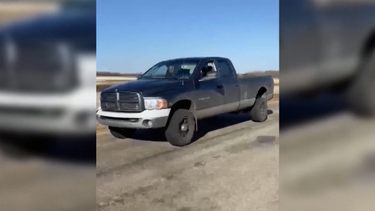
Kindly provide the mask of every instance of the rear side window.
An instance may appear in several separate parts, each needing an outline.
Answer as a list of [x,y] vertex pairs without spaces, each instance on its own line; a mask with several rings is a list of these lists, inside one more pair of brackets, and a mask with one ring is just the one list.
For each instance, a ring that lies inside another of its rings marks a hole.
[[234,74],[231,67],[227,61],[225,60],[220,60],[218,61],[218,65],[219,71],[218,69],[221,78],[223,79],[230,78],[235,78]]

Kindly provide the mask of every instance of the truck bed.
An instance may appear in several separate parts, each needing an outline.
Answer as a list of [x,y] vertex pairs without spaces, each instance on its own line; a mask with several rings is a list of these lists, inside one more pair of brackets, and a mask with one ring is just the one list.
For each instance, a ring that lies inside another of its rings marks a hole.
[[263,87],[267,90],[267,95],[273,94],[274,90],[274,85],[273,78],[270,76],[258,76],[254,77],[244,77],[238,78],[241,88],[241,100],[244,100],[249,98],[250,97],[256,97],[257,92]]
[[238,78],[238,81],[240,85],[241,89],[241,93],[240,102],[238,110],[242,110],[247,108],[253,106],[257,97],[258,93],[261,89],[265,89],[266,93],[267,100],[269,100],[273,98],[274,85],[273,78],[270,76],[257,76],[255,77],[244,77]]

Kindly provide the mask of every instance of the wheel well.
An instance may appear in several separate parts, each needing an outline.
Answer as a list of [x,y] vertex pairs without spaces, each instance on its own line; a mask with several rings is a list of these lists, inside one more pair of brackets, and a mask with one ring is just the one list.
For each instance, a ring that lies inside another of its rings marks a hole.
[[365,45],[362,52],[362,59],[366,59],[368,55],[369,56],[372,53],[375,48],[375,30],[374,30],[369,37],[365,43]]
[[166,125],[168,126],[171,118],[173,116],[174,112],[175,112],[179,109],[195,110],[194,109],[194,105],[191,100],[180,100],[173,104],[173,105],[170,112],[168,120]]
[[260,98],[263,94],[267,92],[267,89],[265,87],[261,87],[258,91],[256,97],[256,99]]

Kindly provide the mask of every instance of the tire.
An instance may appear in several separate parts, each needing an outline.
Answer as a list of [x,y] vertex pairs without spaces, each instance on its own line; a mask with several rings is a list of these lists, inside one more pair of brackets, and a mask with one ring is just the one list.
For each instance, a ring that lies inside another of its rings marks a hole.
[[[165,136],[169,143],[174,146],[178,146],[181,147],[190,144],[194,135],[195,131],[195,119],[193,114],[189,110],[183,109],[179,109],[173,114],[165,132]],[[185,132],[181,130],[183,122],[187,127],[187,131]]]
[[365,61],[362,66],[350,87],[347,94],[348,99],[348,103],[352,111],[356,114],[363,117],[375,117],[375,58],[375,50]]
[[115,137],[119,139],[133,138],[135,133],[136,133],[136,129],[125,128],[121,128],[109,127],[110,133]]
[[263,122],[267,120],[268,116],[268,109],[267,102],[266,98],[261,97],[257,99],[253,107],[250,112],[251,117],[254,122]]

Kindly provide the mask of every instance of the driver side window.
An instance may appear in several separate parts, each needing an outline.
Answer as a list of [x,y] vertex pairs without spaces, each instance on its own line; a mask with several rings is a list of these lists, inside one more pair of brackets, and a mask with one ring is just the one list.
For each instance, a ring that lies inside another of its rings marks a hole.
[[218,77],[217,70],[214,62],[212,61],[210,61],[206,63],[201,70],[201,74],[200,81],[203,81],[215,79]]

